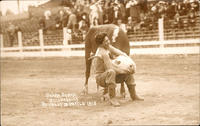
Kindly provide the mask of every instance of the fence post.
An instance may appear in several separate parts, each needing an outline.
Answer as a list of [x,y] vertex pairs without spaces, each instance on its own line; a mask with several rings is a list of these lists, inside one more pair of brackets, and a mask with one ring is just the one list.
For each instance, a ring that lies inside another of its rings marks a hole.
[[163,17],[161,18],[159,18],[158,21],[159,35],[159,41],[162,42],[163,42],[163,44],[160,44],[160,48],[164,48],[164,29]]
[[3,53],[4,44],[3,41],[3,34],[0,34],[1,40],[0,38],[1,42],[1,56]]
[[[68,42],[70,38],[69,37],[70,34],[66,31],[68,30],[65,26],[63,29],[63,43],[64,49],[63,47],[64,55],[69,56],[70,56],[70,48],[65,48],[68,46]],[[66,53],[65,54],[65,52],[66,52]]]
[[20,57],[23,58],[23,49],[22,36],[22,32],[20,31],[17,32],[18,38],[18,45],[19,49]]
[[44,56],[44,42],[43,33],[43,29],[39,29],[39,35],[40,45],[41,51],[41,55]]

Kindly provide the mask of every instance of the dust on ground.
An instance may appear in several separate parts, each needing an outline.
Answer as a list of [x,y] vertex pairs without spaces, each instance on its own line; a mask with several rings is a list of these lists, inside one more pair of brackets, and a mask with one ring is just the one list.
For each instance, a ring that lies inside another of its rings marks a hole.
[[[96,92],[96,86],[94,77],[92,76],[89,81],[89,94],[85,96],[80,96],[84,83],[84,79],[85,65],[83,57],[59,58],[48,58],[12,59],[1,59],[1,108],[2,126],[59,126],[70,125],[74,126],[83,125],[135,125],[143,125],[148,124],[153,125],[157,124],[161,125],[180,124],[191,124],[195,125],[200,123],[199,112],[199,105],[200,64],[199,55],[194,55],[184,56],[180,55],[166,56],[132,56],[137,65],[137,72],[135,76],[137,86],[136,87],[137,93],[145,99],[144,101],[131,101],[126,87],[126,99],[119,99],[121,102],[121,107],[113,107],[107,102],[102,102],[100,98],[100,94]],[[71,100],[69,99],[82,102],[78,104],[62,104]],[[48,104],[49,99],[58,100],[52,103],[62,103],[60,104]]]

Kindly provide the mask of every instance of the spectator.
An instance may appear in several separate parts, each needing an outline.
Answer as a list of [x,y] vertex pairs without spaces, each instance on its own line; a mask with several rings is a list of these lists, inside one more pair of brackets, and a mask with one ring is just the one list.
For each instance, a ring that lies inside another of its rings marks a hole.
[[74,11],[73,13],[70,9],[68,12],[69,15],[67,27],[68,29],[72,29],[72,33],[75,29],[75,25],[77,24],[77,18],[75,14],[74,15]]
[[191,9],[188,15],[188,23],[190,27],[194,27],[196,22],[195,17],[196,19],[194,8],[191,8]]
[[87,32],[89,29],[88,23],[87,22],[86,15],[83,15],[81,21],[79,23],[79,29],[83,32]]
[[46,25],[45,26],[45,21],[44,17],[40,17],[39,21],[39,25],[41,29],[45,29]]
[[59,27],[64,27],[64,16],[67,16],[65,15],[63,10],[59,10],[58,15],[57,24],[59,24]]
[[138,4],[138,0],[130,0],[130,6],[131,4],[130,9],[130,15],[132,18],[132,20],[138,23],[140,22],[140,6]]
[[122,18],[122,22],[123,22],[127,21],[125,20],[126,12],[124,4],[121,2],[117,2],[119,7],[120,12],[122,17],[120,18]]
[[7,31],[9,38],[10,47],[13,47],[14,43],[15,38],[16,40],[16,28],[14,24],[10,23],[9,24]]
[[64,6],[69,7],[73,7],[71,0],[62,0],[61,5]]
[[155,24],[158,20],[159,16],[158,10],[158,6],[157,5],[153,5],[151,8],[150,14],[149,15],[151,16],[152,26],[153,30],[155,26]]
[[84,40],[87,32],[89,29],[89,27],[85,21],[86,20],[81,20],[79,23],[79,30],[81,31],[83,39]]
[[148,11],[147,4],[147,0],[140,0],[140,7],[143,14],[146,14]]
[[83,8],[82,8],[79,6],[78,6],[75,12],[75,14],[77,18],[77,22],[79,22],[82,18]]
[[114,12],[113,7],[113,3],[112,2],[108,2],[107,7],[106,6],[104,13],[105,11],[104,19],[105,23],[108,23],[109,24],[113,22],[113,14]]
[[174,24],[173,28],[182,28],[182,20],[181,20],[179,12],[178,11],[174,17]]
[[85,0],[85,3],[83,9],[83,13],[86,13],[88,16],[90,12],[90,5],[89,0]]
[[157,9],[158,13],[158,18],[164,17],[163,18],[165,17],[165,13],[167,9],[166,7],[166,3],[163,1],[159,1],[157,5],[156,4],[158,11]]
[[153,17],[151,12],[149,12],[145,15],[147,16],[144,18],[144,25],[148,30],[152,30],[154,27],[155,22],[152,21],[154,21],[154,17]]
[[108,9],[105,9],[104,11],[103,20],[103,24],[109,24],[109,20]]
[[90,18],[90,24],[91,26],[96,25],[103,24],[103,6],[102,8],[103,4],[100,0],[99,1],[95,3],[91,6],[90,7],[91,11],[89,16]]
[[132,19],[132,17],[128,17],[128,20],[126,25],[127,33],[132,31],[134,26]]
[[111,23],[116,24],[117,24],[118,19],[122,19],[122,14],[121,14],[119,5],[116,3],[114,3],[113,10],[113,22]]
[[44,12],[45,20],[49,20],[51,15],[51,11],[49,10],[47,10]]
[[182,16],[186,15],[188,10],[186,9],[189,9],[188,2],[186,1],[182,2],[179,2],[177,8],[178,12],[179,10],[180,16]]
[[48,30],[46,29],[51,29],[52,25],[51,14],[52,16],[52,14],[50,10],[46,10],[44,13],[45,19],[45,29]]
[[126,11],[125,19],[127,22],[128,17],[130,17],[130,9],[131,5],[129,1],[126,1],[125,4],[125,13]]
[[56,29],[60,29],[61,27],[61,23],[59,17],[60,16],[56,16],[55,20],[56,24],[56,26],[55,24]]
[[176,13],[176,7],[177,5],[175,1],[173,0],[171,4],[170,2],[169,5],[166,11],[167,18],[169,19],[173,19]]
[[90,6],[91,11],[89,15],[90,19],[90,26],[94,26],[99,24],[99,15],[98,10],[97,3],[94,3],[94,4]]
[[99,19],[99,23],[100,25],[103,24],[103,10],[104,2],[101,0],[100,0],[96,3],[99,3],[97,5],[98,9]]
[[195,15],[196,17],[199,13],[199,4],[198,0],[191,0],[193,1],[189,1],[191,2],[190,5],[191,7],[189,8],[194,8]]

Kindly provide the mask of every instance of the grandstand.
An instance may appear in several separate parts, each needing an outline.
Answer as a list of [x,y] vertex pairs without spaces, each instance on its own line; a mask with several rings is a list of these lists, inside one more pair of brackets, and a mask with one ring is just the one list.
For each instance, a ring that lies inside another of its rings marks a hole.
[[[64,36],[63,35],[63,29],[61,28],[58,29],[54,26],[56,26],[56,21],[55,21],[58,11],[63,8],[63,6],[61,2],[57,2],[53,0],[37,7],[32,7],[31,10],[32,10],[31,17],[27,18],[28,17],[24,18],[15,20],[1,21],[1,32],[3,36],[3,45],[4,47],[8,47],[10,46],[9,41],[9,36],[7,32],[7,29],[10,23],[11,23],[18,27],[17,31],[21,31],[22,33],[22,45],[25,46],[39,46],[40,44],[39,33],[38,31],[41,27],[39,23],[40,16],[43,16],[45,10],[51,10],[52,13],[51,20],[48,21],[48,24],[44,30],[43,28],[43,32],[44,46],[59,45],[63,45]],[[189,20],[187,16],[183,16],[182,15],[181,20],[183,20],[183,26],[181,27],[174,27],[175,21],[176,20],[172,19],[168,20],[164,20],[164,40],[173,40],[194,39],[198,39],[200,38],[199,33],[200,35],[200,16],[198,12],[197,15],[195,19],[195,24],[194,26],[190,26]],[[130,29],[127,33],[130,41],[133,42],[138,42],[159,41],[159,35],[158,22],[153,22],[155,27],[152,29],[150,29],[146,27],[141,27],[135,31]],[[78,34],[73,32],[71,34],[71,40],[68,41],[68,44],[82,44],[84,43],[84,39],[83,34],[79,33]],[[15,32],[13,46],[16,47],[18,46],[17,32]],[[195,43],[197,44],[192,44],[193,45],[199,45],[199,43]]]

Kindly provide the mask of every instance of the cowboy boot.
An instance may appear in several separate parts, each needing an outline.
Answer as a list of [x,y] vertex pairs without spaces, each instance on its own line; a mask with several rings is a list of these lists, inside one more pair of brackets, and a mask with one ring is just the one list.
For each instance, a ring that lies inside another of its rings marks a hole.
[[108,88],[108,90],[110,98],[109,100],[112,106],[113,105],[115,107],[121,106],[120,105],[120,104],[115,97],[116,95],[115,89],[115,85],[111,84],[113,85],[109,85]]
[[135,85],[127,85],[130,95],[131,99],[134,100],[139,100],[143,101],[144,99],[140,97],[136,94]]
[[105,101],[110,99],[110,97],[108,93],[108,87],[105,87],[103,90],[103,94],[102,101]]

